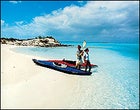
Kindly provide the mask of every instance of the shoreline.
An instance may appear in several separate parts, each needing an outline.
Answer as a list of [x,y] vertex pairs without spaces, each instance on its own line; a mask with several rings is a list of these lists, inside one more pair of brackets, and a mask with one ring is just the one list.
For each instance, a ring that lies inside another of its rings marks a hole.
[[[99,67],[98,71],[93,73],[89,76],[83,76],[66,74],[52,69],[42,67],[35,64],[32,60],[32,58],[40,59],[44,60],[43,57],[36,57],[36,56],[18,53],[9,49],[13,48],[18,46],[10,45],[1,45],[1,70],[2,68],[1,75],[1,94],[2,98],[1,99],[1,103],[2,109],[6,109],[10,108],[17,109],[35,108],[44,109],[80,109],[87,108],[92,109],[90,108],[99,109],[114,109],[118,108],[121,109],[128,108],[126,109],[138,108],[138,98],[137,90],[138,92],[137,82],[138,78],[137,77],[137,70],[138,62],[133,59],[128,58],[117,55],[119,54],[109,53],[106,55],[97,53],[100,55],[101,60],[98,61]],[[104,60],[109,58],[114,63],[113,67],[111,62],[103,62]],[[118,61],[122,60],[123,62],[118,65]],[[129,68],[133,75],[129,73],[128,68]],[[131,89],[130,86],[137,89],[135,90]],[[44,59],[49,59],[49,54],[48,56]],[[125,77],[129,78],[124,80]],[[108,51],[102,51],[104,53]],[[131,66],[132,63],[135,66]],[[113,69],[116,68],[116,70]],[[125,71],[125,76],[124,74]]]
[[9,38],[1,38],[0,40],[1,44],[15,45],[18,46],[30,46],[45,47],[60,47],[64,46],[65,47],[70,46],[72,45],[68,45],[62,44],[54,38],[52,36],[42,37],[40,36],[35,38],[29,39],[23,39]]
[[[73,90],[75,86],[74,86],[77,81],[77,78],[81,76],[75,76],[63,73],[50,69],[38,66],[34,63],[33,64],[32,58],[34,58],[34,56],[26,55],[14,52],[9,49],[16,47],[15,46],[7,45],[3,45],[2,43],[1,48],[1,66],[1,90],[2,88],[1,94],[2,98],[1,99],[1,107],[4,108],[61,108],[65,108],[68,106],[67,102],[71,102],[71,98],[70,97]],[[62,97],[67,97],[67,99],[66,99]]]

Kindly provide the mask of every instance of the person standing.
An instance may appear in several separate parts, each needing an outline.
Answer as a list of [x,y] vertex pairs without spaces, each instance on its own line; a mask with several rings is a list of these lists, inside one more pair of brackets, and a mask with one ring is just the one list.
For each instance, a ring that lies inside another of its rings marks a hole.
[[89,58],[89,49],[87,48],[83,51],[85,51],[84,58],[84,63],[86,64],[85,71],[87,71],[88,66],[89,68],[89,73],[91,70],[91,66]]
[[84,52],[85,51],[81,50],[81,46],[79,44],[77,47],[78,49],[76,55],[76,67],[77,69],[81,69],[81,68],[82,62],[83,64],[82,57]]

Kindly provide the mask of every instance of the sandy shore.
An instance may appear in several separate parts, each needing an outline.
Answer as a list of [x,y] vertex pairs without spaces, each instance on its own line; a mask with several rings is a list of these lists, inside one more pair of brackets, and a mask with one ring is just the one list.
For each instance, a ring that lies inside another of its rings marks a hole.
[[82,77],[83,76],[78,76],[66,74],[50,69],[38,66],[37,65],[33,63],[32,58],[37,58],[37,57],[16,53],[10,50],[10,49],[15,47],[16,46],[6,45],[1,45],[1,96],[1,107],[4,108],[69,108],[70,104],[74,101],[74,98],[71,98],[73,94],[79,94],[77,93],[73,93],[76,88],[75,84],[77,83],[78,79],[78,77]]
[[[35,56],[31,56],[14,52],[11,49],[15,47],[10,45],[1,45],[1,109],[7,108],[12,109],[10,108],[17,109],[58,109],[96,109],[121,109],[138,108],[138,103],[134,103],[132,99],[134,98],[135,94],[131,94],[125,86],[116,78],[114,79],[112,75],[106,71],[105,71],[108,67],[104,65],[107,65],[110,67],[106,61],[102,66],[100,62],[98,62],[99,68],[89,76],[71,75],[56,71],[55,70],[42,67],[35,64],[32,60],[34,58],[43,60],[44,58],[40,58]],[[119,59],[123,57],[118,57],[118,53],[116,56],[112,53],[115,62],[117,57]],[[124,70],[124,63],[117,66],[121,66]],[[116,75],[116,72],[111,73]],[[124,57],[122,61],[125,61]],[[113,71],[112,69],[108,71]],[[49,59],[49,55],[48,58],[44,59]],[[127,79],[126,80],[127,83]]]

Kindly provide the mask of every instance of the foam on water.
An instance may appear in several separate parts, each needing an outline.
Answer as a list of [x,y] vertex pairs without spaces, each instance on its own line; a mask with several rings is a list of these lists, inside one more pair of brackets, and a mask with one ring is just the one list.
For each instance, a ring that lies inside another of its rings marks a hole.
[[[68,106],[71,108],[111,108],[109,109],[121,108],[126,109],[124,108],[133,109],[138,109],[139,107],[139,48],[138,44],[103,44],[87,43],[87,47],[89,47],[90,53],[89,51],[91,62],[98,65],[100,67],[96,70],[98,71],[93,71],[93,73],[91,76],[82,78],[78,75],[79,79],[77,85],[75,85],[75,89],[72,103]],[[76,59],[76,55],[75,54],[77,49],[76,47],[78,43],[70,43],[68,44],[73,44],[76,46],[70,47],[46,48],[38,47],[33,47],[25,48],[27,47],[19,48],[15,48],[14,51],[19,52],[25,53],[26,54],[30,54],[42,57],[47,58],[47,56],[52,59],[64,59],[62,58],[74,60]]]

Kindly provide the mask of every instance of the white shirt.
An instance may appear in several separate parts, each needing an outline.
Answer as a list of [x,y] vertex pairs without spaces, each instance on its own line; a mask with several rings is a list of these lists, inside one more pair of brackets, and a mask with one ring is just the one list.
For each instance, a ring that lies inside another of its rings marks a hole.
[[89,54],[87,53],[85,53],[84,58],[85,60],[89,60]]

